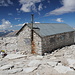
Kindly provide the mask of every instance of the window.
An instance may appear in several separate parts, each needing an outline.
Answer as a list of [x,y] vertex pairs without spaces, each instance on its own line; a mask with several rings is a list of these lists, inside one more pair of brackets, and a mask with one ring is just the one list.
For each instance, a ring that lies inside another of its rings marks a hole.
[[65,38],[65,35],[61,35],[60,38],[62,40],[66,39]]
[[50,38],[50,42],[52,43],[55,42],[55,38],[53,37],[54,38]]
[[30,45],[31,40],[29,39],[31,38],[25,38],[24,40],[25,44]]

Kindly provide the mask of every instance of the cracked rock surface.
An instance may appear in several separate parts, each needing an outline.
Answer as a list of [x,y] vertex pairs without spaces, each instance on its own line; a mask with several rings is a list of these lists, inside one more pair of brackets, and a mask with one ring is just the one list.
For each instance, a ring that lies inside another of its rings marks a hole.
[[47,52],[45,56],[35,55],[29,54],[31,55],[27,54],[29,55],[25,55],[14,53],[15,54],[10,53],[4,58],[0,58],[0,75],[75,75],[75,45],[70,45],[72,46],[67,46],[60,49],[55,50],[55,51],[50,54],[47,54]]

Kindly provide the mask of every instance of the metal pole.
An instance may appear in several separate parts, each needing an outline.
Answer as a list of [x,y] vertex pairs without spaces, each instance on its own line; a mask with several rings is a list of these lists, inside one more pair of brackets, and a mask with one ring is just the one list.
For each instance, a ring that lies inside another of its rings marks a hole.
[[31,29],[31,53],[34,54],[35,52],[35,45],[33,39],[34,38],[33,35],[33,22],[34,16],[35,15],[31,14],[32,18],[31,24],[32,22],[31,26],[32,24]]
[[32,22],[31,31],[31,43],[33,40],[33,19],[34,15],[32,14],[31,13],[32,19],[31,24]]

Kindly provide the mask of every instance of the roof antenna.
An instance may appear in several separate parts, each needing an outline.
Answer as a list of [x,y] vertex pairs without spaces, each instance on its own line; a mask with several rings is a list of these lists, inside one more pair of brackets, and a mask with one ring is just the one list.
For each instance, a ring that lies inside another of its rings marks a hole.
[[34,14],[31,14],[32,18],[31,23],[32,23],[31,30],[33,30],[33,20]]

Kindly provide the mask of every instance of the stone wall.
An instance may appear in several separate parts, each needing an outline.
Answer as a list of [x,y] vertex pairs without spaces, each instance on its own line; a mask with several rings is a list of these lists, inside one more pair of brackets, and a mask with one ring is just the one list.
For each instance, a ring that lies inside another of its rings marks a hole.
[[31,29],[27,26],[25,27],[24,27],[22,31],[21,31],[17,37],[18,42],[18,46],[19,50],[24,52],[28,54],[29,53],[31,53]]
[[54,49],[68,45],[70,45],[74,43],[74,32],[66,32],[68,33],[64,33],[56,35],[48,36],[43,38],[42,41],[42,47],[43,53],[48,52],[50,52]]
[[17,41],[18,43],[17,38],[18,37],[0,37],[0,50],[5,50],[7,52],[11,52],[15,50],[18,50],[17,45]]
[[42,55],[42,41],[41,37],[39,37],[34,31],[34,38],[33,36],[35,46],[35,50],[36,54]]

